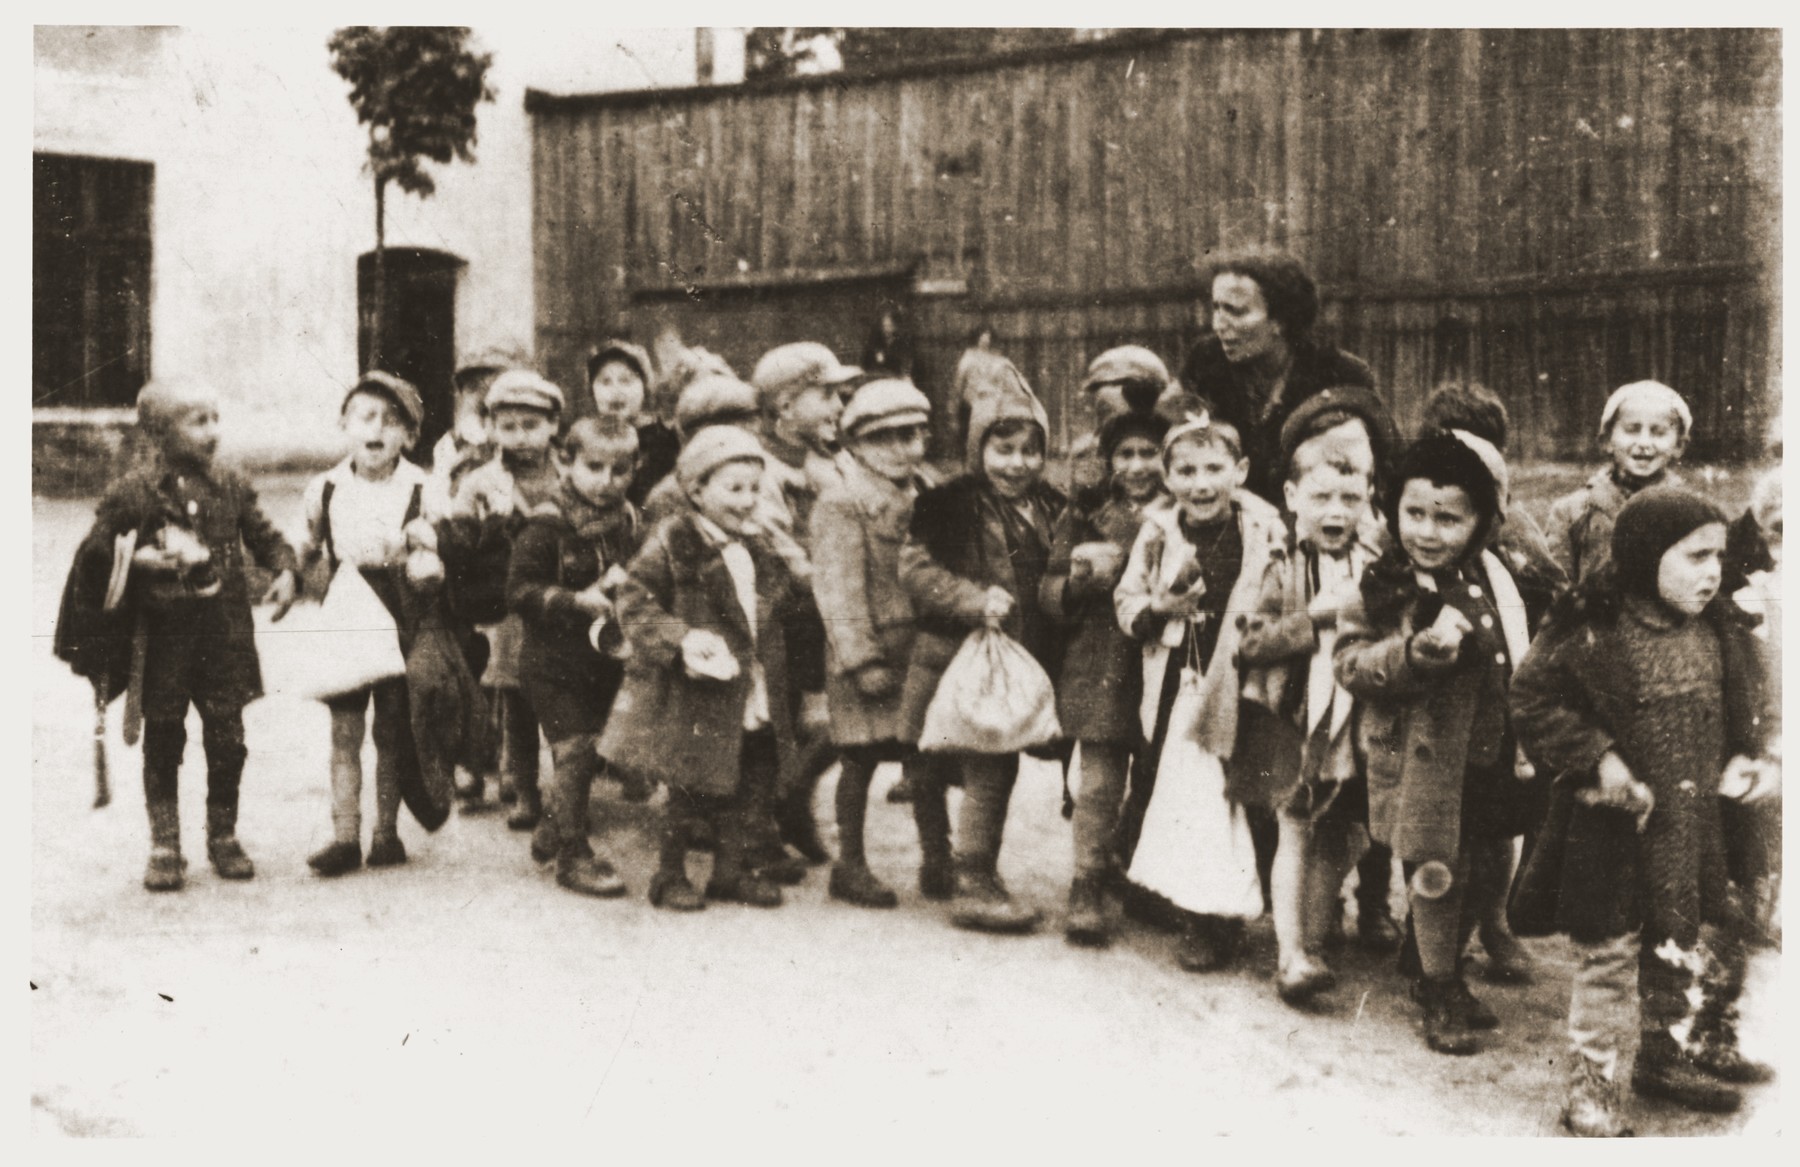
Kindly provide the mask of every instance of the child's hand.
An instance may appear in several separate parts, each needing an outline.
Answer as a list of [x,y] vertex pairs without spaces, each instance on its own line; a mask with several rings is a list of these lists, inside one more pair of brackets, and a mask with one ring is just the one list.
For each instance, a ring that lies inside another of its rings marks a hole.
[[691,629],[682,638],[681,649],[684,668],[688,676],[695,679],[707,679],[727,682],[736,678],[740,671],[738,663],[724,640],[718,634],[705,629]]
[[983,622],[989,629],[998,630],[1007,617],[1011,615],[1016,605],[1013,596],[1003,588],[996,586],[987,589],[983,616]]
[[1330,588],[1315,595],[1307,608],[1307,614],[1316,628],[1326,628],[1335,626],[1342,612],[1352,606],[1359,594],[1356,587]]
[[179,558],[173,553],[154,543],[138,546],[132,557],[133,566],[150,572],[161,574],[177,572],[181,566]]
[[858,692],[864,697],[877,700],[891,696],[900,689],[900,677],[895,671],[880,663],[864,665],[854,673],[854,679]]
[[598,583],[599,588],[608,595],[616,594],[630,576],[622,566],[615,564],[609,568],[601,577]]
[[1748,805],[1760,802],[1780,793],[1781,773],[1779,761],[1755,760],[1740,755],[1732,758],[1726,767],[1719,786],[1720,795]]
[[595,618],[610,617],[613,610],[612,602],[602,588],[601,583],[597,582],[573,594],[573,600],[588,615]]
[[1118,575],[1124,557],[1118,548],[1109,542],[1099,541],[1076,545],[1071,552],[1071,579],[1111,581]]
[[271,622],[278,622],[283,619],[295,602],[298,587],[296,574],[291,570],[283,570],[273,581],[262,598],[262,603],[273,607],[270,617]]
[[434,553],[438,551],[438,539],[436,530],[432,524],[421,518],[415,518],[404,526],[403,533],[409,550],[426,550]]
[[1600,760],[1596,767],[1599,781],[1597,786],[1581,789],[1576,798],[1585,805],[1607,807],[1624,811],[1635,815],[1639,833],[1644,830],[1655,804],[1653,792],[1645,785],[1637,781],[1624,761],[1615,753],[1608,751]]
[[1205,591],[1203,580],[1197,580],[1195,586],[1189,589],[1158,589],[1151,595],[1150,610],[1160,616],[1172,619],[1189,619],[1197,614]]

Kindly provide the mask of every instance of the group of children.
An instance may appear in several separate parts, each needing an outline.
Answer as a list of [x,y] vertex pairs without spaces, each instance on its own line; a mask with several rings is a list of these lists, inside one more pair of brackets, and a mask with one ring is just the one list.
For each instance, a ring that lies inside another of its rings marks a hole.
[[[1063,740],[1041,751],[1071,774],[1074,868],[1063,929],[1071,944],[1108,943],[1111,892],[1182,928],[1178,962],[1194,972],[1230,966],[1251,918],[1273,915],[1280,999],[1315,1009],[1335,983],[1327,949],[1341,938],[1343,884],[1372,841],[1401,860],[1408,910],[1401,956],[1432,1050],[1467,1055],[1498,1019],[1468,988],[1464,954],[1478,933],[1491,981],[1530,980],[1533,962],[1507,920],[1571,933],[1579,956],[1570,1019],[1575,1068],[1565,1120],[1579,1134],[1620,1134],[1614,1080],[1634,964],[1643,1037],[1632,1082],[1637,1091],[1712,1110],[1737,1105],[1732,1085],[1768,1075],[1736,1051],[1733,1006],[1755,929],[1737,831],[1726,804],[1764,804],[1780,783],[1765,654],[1722,581],[1726,519],[1673,480],[1692,417],[1675,391],[1648,381],[1615,392],[1600,421],[1610,465],[1552,510],[1548,536],[1509,502],[1505,406],[1478,387],[1439,390],[1418,439],[1400,450],[1381,399],[1361,387],[1331,387],[1300,403],[1280,430],[1279,501],[1249,492],[1246,440],[1135,345],[1099,355],[1087,383],[1100,424],[1067,497],[1047,481],[1048,419],[1018,371],[972,408],[962,473],[936,483],[925,459],[931,403],[911,382],[844,367],[823,345],[787,344],[765,356],[747,384],[699,349],[657,379],[644,349],[613,341],[588,364],[593,409],[575,420],[561,389],[503,352],[458,373],[457,418],[426,473],[405,458],[424,421],[418,392],[389,374],[364,375],[341,404],[348,457],[308,486],[299,548],[275,533],[243,479],[213,464],[218,404],[203,388],[158,381],[139,397],[140,423],[156,454],[108,493],[72,574],[57,649],[109,696],[124,688],[143,720],[152,891],[184,883],[174,793],[188,702],[201,710],[208,768],[208,856],[222,878],[254,872],[234,834],[244,703],[261,694],[243,555],[276,574],[267,598],[280,619],[312,560],[357,570],[393,616],[404,649],[426,610],[450,623],[494,710],[498,750],[463,757],[462,804],[478,809],[492,770],[534,857],[575,893],[619,897],[626,883],[589,840],[593,780],[606,772],[634,799],[668,788],[650,903],[691,912],[713,900],[776,907],[818,844],[791,819],[835,761],[838,846],[827,894],[850,905],[891,909],[900,898],[867,864],[863,833],[875,767],[901,762],[919,837],[918,889],[965,929],[1029,932],[1043,917],[1003,882],[998,863],[1020,755],[921,752],[920,734],[939,680],[969,634],[994,629],[1023,645],[1055,681]],[[321,876],[406,862],[396,820],[414,747],[404,677],[331,698],[332,843],[308,860]],[[372,705],[377,823],[362,851],[360,755]],[[124,536],[133,539],[125,603],[100,603],[96,588]],[[1754,533],[1779,564],[1779,499],[1757,510]],[[690,878],[694,850],[714,853],[703,888]],[[653,384],[673,406],[673,430],[647,402]],[[539,732],[551,748],[552,780],[538,783]],[[98,612],[141,611],[126,634]],[[953,841],[946,788],[964,789]]]

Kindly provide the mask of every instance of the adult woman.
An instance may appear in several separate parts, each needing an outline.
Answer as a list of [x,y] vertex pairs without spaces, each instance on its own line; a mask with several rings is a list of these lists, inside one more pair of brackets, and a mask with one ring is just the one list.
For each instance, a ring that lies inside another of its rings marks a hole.
[[[1368,365],[1356,356],[1316,339],[1312,331],[1320,309],[1316,285],[1302,262],[1287,253],[1259,248],[1224,253],[1212,259],[1204,270],[1212,333],[1191,351],[1178,376],[1181,388],[1205,400],[1216,417],[1237,427],[1249,465],[1245,488],[1278,506],[1282,505],[1282,427],[1301,405],[1327,388],[1350,387],[1374,391],[1374,377]],[[1387,903],[1392,857],[1385,846],[1372,846],[1359,865],[1358,934],[1365,947],[1387,951],[1401,939]],[[1259,867],[1265,883],[1274,845],[1272,818],[1254,816]],[[1392,424],[1371,418],[1370,433],[1393,432]]]
[[1312,330],[1320,308],[1316,286],[1303,264],[1287,253],[1256,249],[1223,254],[1210,262],[1206,270],[1207,299],[1213,333],[1191,351],[1178,377],[1183,388],[1207,400],[1217,417],[1234,425],[1243,438],[1250,469],[1246,487],[1279,506],[1281,499],[1279,436],[1284,422],[1297,406],[1326,387],[1345,386],[1374,389],[1373,376],[1367,364],[1355,356],[1315,339]]

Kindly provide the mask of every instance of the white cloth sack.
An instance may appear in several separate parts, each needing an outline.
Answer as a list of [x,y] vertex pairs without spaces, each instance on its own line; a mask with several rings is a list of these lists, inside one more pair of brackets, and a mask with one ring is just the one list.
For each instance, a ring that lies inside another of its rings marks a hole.
[[1262,897],[1246,810],[1228,801],[1222,762],[1178,729],[1195,722],[1200,701],[1200,679],[1192,669],[1185,669],[1169,717],[1170,730],[1159,760],[1155,785],[1129,871],[1132,881],[1165,897],[1187,912],[1254,919],[1262,913]]
[[297,604],[280,623],[269,626],[267,633],[279,638],[280,650],[272,655],[280,666],[270,670],[277,682],[274,690],[321,701],[356,691],[387,679],[406,675],[395,620],[358,569],[346,563],[334,575],[323,600],[319,605]]
[[1053,687],[1045,671],[1022,645],[996,630],[980,629],[968,635],[945,670],[927,711],[918,746],[922,751],[1010,754],[1052,742],[1061,736]]

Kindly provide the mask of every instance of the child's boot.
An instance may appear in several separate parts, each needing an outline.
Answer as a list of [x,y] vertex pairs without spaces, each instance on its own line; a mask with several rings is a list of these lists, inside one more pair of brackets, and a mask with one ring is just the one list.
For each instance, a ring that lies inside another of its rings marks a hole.
[[783,899],[780,888],[749,866],[749,846],[750,824],[741,820],[721,825],[713,870],[705,889],[706,899],[744,904],[749,906],[771,908],[781,906]]
[[517,782],[514,788],[515,795],[513,808],[506,821],[508,828],[517,831],[529,831],[536,827],[542,815],[542,802],[539,790],[535,786],[527,787],[521,782]]
[[399,866],[407,863],[407,853],[398,833],[398,819],[401,802],[400,786],[397,766],[394,760],[378,755],[376,778],[376,824],[366,862],[369,867]]
[[1357,942],[1367,951],[1381,953],[1392,952],[1401,943],[1403,933],[1392,914],[1390,895],[1392,853],[1387,847],[1377,844],[1371,846],[1357,865],[1359,879],[1355,896],[1357,907]]
[[1104,876],[1099,873],[1083,873],[1077,875],[1071,884],[1064,932],[1066,941],[1079,946],[1102,948],[1109,946],[1112,938],[1105,909],[1104,888]]
[[959,856],[956,862],[956,893],[951,915],[951,922],[959,928],[1000,933],[1023,933],[1033,931],[1041,921],[1041,912],[1014,899],[997,872],[997,856]]
[[705,900],[689,880],[686,869],[686,858],[689,847],[690,829],[673,799],[666,811],[667,815],[659,848],[659,866],[648,888],[648,901],[656,907],[679,912],[693,912],[705,909]]
[[1631,1083],[1633,1091],[1640,1095],[1672,1102],[1691,1110],[1716,1113],[1730,1113],[1741,1106],[1741,1096],[1738,1091],[1705,1073],[1686,1052],[1668,1029],[1660,1028],[1643,1031]]
[[1435,1052],[1458,1056],[1473,1054],[1478,1050],[1477,1038],[1465,1022],[1458,998],[1459,980],[1453,975],[1445,977],[1422,977],[1416,982],[1413,997],[1421,1005],[1424,1036],[1427,1046]]
[[317,874],[324,877],[333,877],[348,873],[362,866],[363,854],[359,841],[334,841],[309,857],[307,861],[310,868]]
[[1561,1116],[1564,1127],[1575,1137],[1603,1138],[1628,1137],[1633,1133],[1624,1126],[1619,1117],[1619,1101],[1617,1084],[1600,1064],[1575,1053],[1572,1058],[1567,1097]]
[[1337,982],[1336,976],[1320,955],[1304,951],[1278,965],[1275,982],[1278,997],[1289,1006],[1302,1007],[1312,1003],[1318,995],[1334,987]]
[[949,847],[946,842],[941,848],[928,849],[924,852],[919,870],[919,887],[921,895],[926,899],[934,901],[949,901],[955,896],[957,889],[957,874]]
[[372,837],[366,861],[366,866],[373,867],[397,866],[407,863],[407,853],[402,841],[396,832],[391,833],[379,831]]
[[898,905],[898,895],[880,881],[864,863],[841,861],[833,866],[828,885],[828,893],[830,897],[853,905],[879,909],[892,908]]
[[146,890],[157,892],[181,890],[184,885],[185,860],[181,856],[178,805],[172,800],[158,800],[147,805],[151,829],[151,848],[143,884]]
[[626,895],[627,887],[612,865],[607,861],[594,855],[584,836],[577,844],[565,844],[556,861],[556,881],[559,886],[580,894],[601,898],[614,898]]
[[254,865],[243,849],[235,834],[237,807],[209,806],[207,810],[208,857],[213,868],[220,878],[230,880],[249,880],[255,873]]
[[1738,1013],[1734,999],[1727,1000],[1709,990],[1689,1035],[1689,1052],[1694,1065],[1713,1078],[1732,1084],[1747,1085],[1766,1083],[1774,1078],[1774,1070],[1769,1065],[1744,1057],[1738,1045]]

